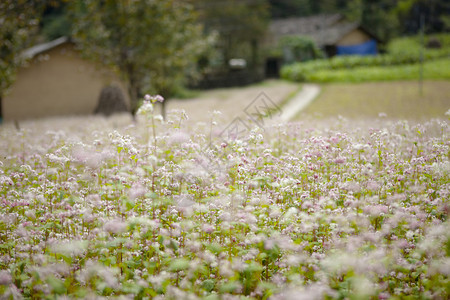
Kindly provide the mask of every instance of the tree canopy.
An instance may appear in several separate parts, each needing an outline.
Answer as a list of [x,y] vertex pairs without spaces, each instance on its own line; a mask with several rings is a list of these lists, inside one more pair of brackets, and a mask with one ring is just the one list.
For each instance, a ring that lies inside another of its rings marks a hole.
[[397,35],[418,33],[420,24],[419,19],[422,14],[425,18],[425,24],[427,32],[443,32],[450,29],[450,6],[446,0],[270,0],[272,18],[280,18],[304,16],[325,13],[341,13],[351,20],[358,21],[365,27],[381,38],[386,40]]
[[22,64],[23,60],[21,53],[25,48],[31,46],[32,39],[38,28],[39,20],[45,1],[43,0],[36,0],[32,1],[26,0],[2,0],[0,3],[0,121],[2,117],[2,110],[1,99],[9,88],[14,80],[15,74],[18,67]]
[[131,1],[121,0],[89,1],[78,1],[73,8],[77,17],[75,24],[75,37],[81,42],[83,53],[106,64],[116,66],[127,82],[132,103],[132,110],[136,109],[138,99],[145,92],[161,93],[166,98],[172,96],[179,83],[183,80],[186,71],[195,60],[205,46],[201,27],[195,22],[196,18],[194,8],[189,4],[180,0],[153,1],[149,0],[141,0]]

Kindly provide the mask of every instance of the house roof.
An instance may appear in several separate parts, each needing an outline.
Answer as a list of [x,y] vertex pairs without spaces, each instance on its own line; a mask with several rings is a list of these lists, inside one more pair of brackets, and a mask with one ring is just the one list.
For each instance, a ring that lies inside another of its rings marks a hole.
[[39,44],[25,50],[22,54],[25,59],[30,59],[36,56],[54,48],[65,43],[70,41],[71,40],[67,37],[61,37],[59,38],[54,40],[46,43]]
[[379,39],[375,37],[364,29],[358,22],[346,22],[341,14],[332,14],[330,15],[320,15],[305,17],[274,20],[270,26],[270,31],[275,38],[288,35],[301,35],[310,37],[319,46],[332,45],[336,44],[339,40],[347,34],[356,29],[360,29],[370,36],[378,41]]
[[358,23],[343,23],[341,24],[335,24],[330,27],[319,30],[310,34],[310,38],[314,40],[318,46],[331,45],[335,44],[342,38],[349,33],[356,29],[360,27]]
[[292,18],[280,19],[272,21],[270,25],[270,31],[275,35],[293,35],[310,34],[317,31],[321,29],[327,28],[341,20],[342,20],[342,16],[339,14],[335,14],[331,15],[319,15],[306,17]]

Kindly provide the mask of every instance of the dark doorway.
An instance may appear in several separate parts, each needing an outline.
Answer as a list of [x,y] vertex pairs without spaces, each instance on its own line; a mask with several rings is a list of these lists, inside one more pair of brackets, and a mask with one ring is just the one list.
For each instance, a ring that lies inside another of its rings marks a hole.
[[324,49],[328,58],[330,58],[336,55],[337,53],[337,49],[335,45],[325,45]]
[[270,57],[266,59],[266,67],[265,72],[266,78],[277,78],[280,76],[279,72],[281,63],[279,58]]

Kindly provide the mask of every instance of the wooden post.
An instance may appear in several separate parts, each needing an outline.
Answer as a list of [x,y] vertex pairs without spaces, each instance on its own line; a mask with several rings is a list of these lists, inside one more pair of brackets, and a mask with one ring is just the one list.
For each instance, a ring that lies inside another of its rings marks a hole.
[[1,93],[0,96],[0,123],[1,125],[3,121],[3,117],[2,102],[2,98],[3,100]]
[[419,78],[419,90],[420,96],[423,96],[423,83],[424,55],[424,47],[425,49],[424,40],[424,15],[422,11],[420,14],[420,40],[421,44],[420,51],[420,59]]

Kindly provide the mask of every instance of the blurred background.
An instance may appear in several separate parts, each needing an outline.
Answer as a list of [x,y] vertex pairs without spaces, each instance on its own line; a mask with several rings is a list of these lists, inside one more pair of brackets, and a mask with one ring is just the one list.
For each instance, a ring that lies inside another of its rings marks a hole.
[[[238,87],[260,84],[284,96],[277,103],[285,102],[300,87],[279,79],[296,83],[309,82],[320,84],[321,95],[303,114],[320,117],[340,114],[352,117],[376,116],[382,113],[398,117],[440,116],[450,107],[450,3],[444,0],[188,0],[48,1],[2,0],[0,4],[0,118],[7,121],[65,115],[79,115],[97,113],[108,115],[118,112],[135,112],[145,94],[161,94],[166,100],[192,98],[205,98],[204,90],[235,87],[230,93],[239,92]],[[206,94],[217,100],[239,96]],[[161,112],[165,116],[167,100],[161,106]],[[197,102],[193,109],[199,109]]]

